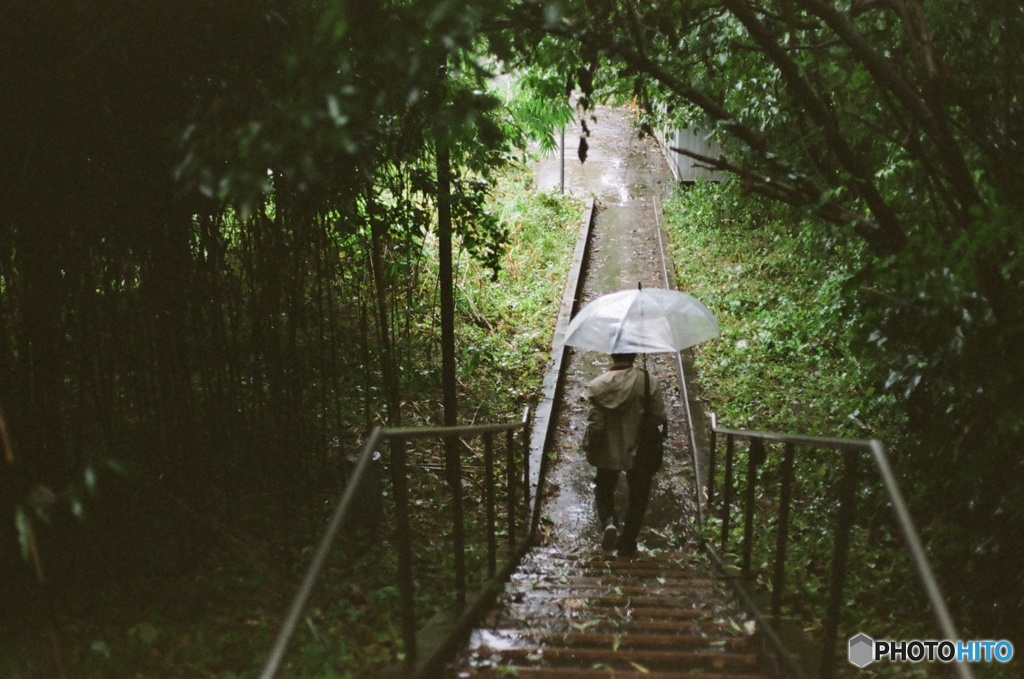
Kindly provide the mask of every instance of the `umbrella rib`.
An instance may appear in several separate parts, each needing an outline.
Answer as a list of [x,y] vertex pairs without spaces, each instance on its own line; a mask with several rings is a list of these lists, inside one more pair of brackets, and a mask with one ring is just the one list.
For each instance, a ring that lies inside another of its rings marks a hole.
[[624,319],[618,322],[618,328],[613,339],[611,344],[609,353],[616,353],[616,347],[618,342],[621,337],[626,324]]
[[[620,353],[615,351],[619,340],[626,326],[626,321],[629,315],[630,310],[632,309],[633,303],[631,303],[627,308],[620,321],[619,322],[618,329],[613,340],[610,348],[612,353]],[[634,298],[634,302],[640,301],[640,297],[639,294],[635,294]],[[642,304],[641,306],[641,319],[642,317]]]

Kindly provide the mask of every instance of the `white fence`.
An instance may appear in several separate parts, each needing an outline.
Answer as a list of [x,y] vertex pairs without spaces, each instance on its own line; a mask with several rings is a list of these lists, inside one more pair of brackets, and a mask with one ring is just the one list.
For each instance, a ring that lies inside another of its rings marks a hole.
[[710,157],[718,157],[721,152],[719,144],[712,138],[707,130],[693,129],[660,130],[657,136],[672,172],[676,180],[682,182],[694,182],[697,178],[712,181],[719,181],[722,177],[722,173],[706,169],[697,161],[690,157],[671,150],[674,148],[684,149]]

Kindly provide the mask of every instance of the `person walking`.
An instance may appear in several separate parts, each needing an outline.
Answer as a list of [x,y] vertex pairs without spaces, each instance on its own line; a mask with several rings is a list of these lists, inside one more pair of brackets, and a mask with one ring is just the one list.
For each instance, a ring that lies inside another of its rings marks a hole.
[[[634,556],[637,552],[636,542],[647,506],[653,477],[661,465],[661,441],[667,434],[667,421],[663,397],[657,379],[633,365],[636,354],[611,354],[612,363],[609,370],[587,384],[590,409],[584,439],[584,448],[587,461],[597,468],[595,480],[595,502],[598,519],[602,528],[602,548],[608,551],[616,549],[619,556]],[[615,488],[622,471],[626,473],[629,494],[625,521],[620,535],[615,505]],[[658,431],[645,435],[645,427]]]

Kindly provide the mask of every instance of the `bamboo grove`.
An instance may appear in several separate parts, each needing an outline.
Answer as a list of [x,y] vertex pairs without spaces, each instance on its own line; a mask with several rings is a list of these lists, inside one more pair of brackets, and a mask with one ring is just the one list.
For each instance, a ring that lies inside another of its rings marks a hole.
[[[256,519],[287,543],[309,538],[298,508],[344,477],[344,456],[375,423],[439,419],[438,282],[426,265],[441,195],[460,248],[496,271],[506,230],[487,209],[488,175],[508,159],[519,134],[486,91],[471,32],[477,18],[453,4],[414,3],[352,11],[344,5],[256,2],[217,8],[91,3],[65,8],[19,5],[2,24],[3,79],[12,96],[2,104],[5,165],[0,224],[0,397],[9,436],[3,479],[5,574],[17,571],[30,536],[24,521],[56,516],[57,558],[49,559],[50,578],[118,570],[182,567],[204,552],[208,527]],[[438,147],[451,159],[439,175]]]

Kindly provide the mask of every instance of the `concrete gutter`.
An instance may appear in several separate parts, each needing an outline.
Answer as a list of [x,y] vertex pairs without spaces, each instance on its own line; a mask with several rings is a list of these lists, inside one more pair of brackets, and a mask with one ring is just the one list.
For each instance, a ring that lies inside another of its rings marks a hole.
[[554,440],[554,432],[558,414],[555,405],[560,399],[564,384],[565,370],[565,346],[564,341],[567,328],[579,305],[580,283],[584,275],[595,210],[595,200],[592,196],[587,201],[560,308],[553,336],[551,355],[542,383],[542,396],[535,409],[530,442],[530,470],[529,481],[534,510],[532,525],[535,529],[540,517],[541,498],[537,498],[537,490],[548,469],[547,453],[551,450]]
[[[676,354],[677,362],[677,373],[689,425],[690,443],[695,473],[695,499],[700,525],[704,524],[705,504],[705,492],[710,455],[710,436],[707,417],[699,397],[700,391],[695,379],[692,351],[688,349]],[[654,195],[654,211],[661,255],[663,280],[666,289],[677,289],[673,266],[670,263],[667,232],[662,228],[662,210],[660,198]]]

